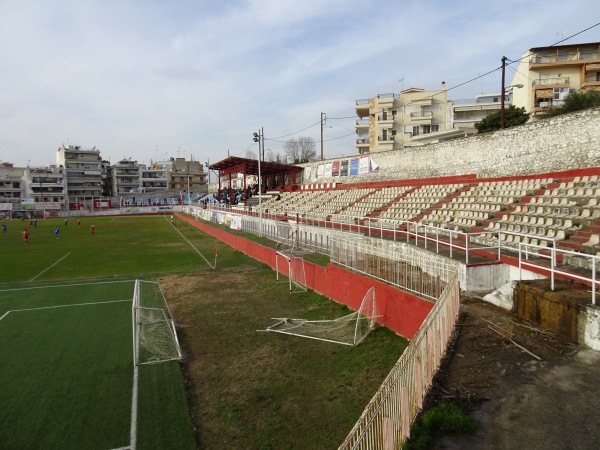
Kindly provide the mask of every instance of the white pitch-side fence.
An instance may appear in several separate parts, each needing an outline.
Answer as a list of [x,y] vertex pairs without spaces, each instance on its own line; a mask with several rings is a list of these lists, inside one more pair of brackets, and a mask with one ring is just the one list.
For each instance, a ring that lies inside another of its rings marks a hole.
[[459,271],[459,263],[439,255],[428,252],[407,244],[387,241],[364,239],[352,239],[347,236],[331,236],[330,241],[330,249],[329,253],[331,261],[348,269],[385,282],[435,302],[446,288],[453,275]]
[[459,297],[458,272],[454,272],[451,276],[437,301],[417,333],[365,409],[360,418],[339,448],[341,450],[359,449],[370,450],[385,450],[398,449],[410,435],[410,426],[418,413],[422,408],[423,400],[431,385],[434,376],[438,369],[450,338],[454,330],[459,311]]

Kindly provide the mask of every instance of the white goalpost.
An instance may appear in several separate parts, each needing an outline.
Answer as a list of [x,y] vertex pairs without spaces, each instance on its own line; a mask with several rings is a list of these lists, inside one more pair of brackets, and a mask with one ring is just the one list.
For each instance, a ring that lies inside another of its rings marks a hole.
[[374,285],[367,292],[364,297],[358,310],[345,316],[331,320],[309,320],[289,318],[273,318],[279,322],[268,327],[265,331],[270,331],[347,345],[354,346],[361,343],[375,326],[377,315],[377,311],[375,291]]
[[280,280],[280,261],[283,260],[282,266],[282,270],[287,267],[288,280],[290,293],[307,291],[307,287],[305,270],[303,258],[277,251],[276,254],[276,274],[277,284]]
[[132,308],[133,344],[134,365],[150,364],[173,360],[181,359],[182,355],[177,336],[173,319],[159,284],[155,282],[136,280]]

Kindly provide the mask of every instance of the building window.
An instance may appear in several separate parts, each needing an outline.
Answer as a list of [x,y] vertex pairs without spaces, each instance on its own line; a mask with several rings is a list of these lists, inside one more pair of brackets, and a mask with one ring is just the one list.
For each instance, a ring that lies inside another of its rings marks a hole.
[[439,125],[437,124],[432,124],[431,127],[431,132],[438,132],[439,130]]
[[431,132],[431,128],[430,125],[424,125],[423,128],[423,134],[429,134]]
[[413,126],[412,129],[412,136],[418,136],[420,134],[419,131],[419,126]]

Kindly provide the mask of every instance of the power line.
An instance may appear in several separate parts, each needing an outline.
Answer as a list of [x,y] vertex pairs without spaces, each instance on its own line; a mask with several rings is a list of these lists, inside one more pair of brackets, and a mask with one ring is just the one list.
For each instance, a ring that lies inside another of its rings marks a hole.
[[298,131],[285,135],[279,136],[274,138],[270,138],[270,139],[265,138],[265,140],[271,140],[275,141],[277,139],[290,136],[301,132],[320,124],[321,122],[322,121],[318,121],[318,122]]
[[[454,86],[422,98],[423,99],[428,99],[448,92],[473,82],[502,69],[502,65],[466,81]],[[280,141],[279,139],[294,135],[318,125],[322,122],[319,121],[300,130],[284,135],[271,138],[265,138],[263,139],[271,142],[286,143],[286,141]],[[591,26],[569,36],[547,47],[552,47],[557,45],[594,28],[600,25],[600,22],[599,22]],[[530,56],[529,51],[523,56],[516,60],[509,60],[510,62],[505,66],[508,67]],[[327,117],[328,120],[336,120],[353,119],[357,117],[355,114],[354,116],[336,117]],[[346,135],[322,141],[324,142],[341,139],[355,133],[350,133]],[[515,70],[515,72],[531,81],[528,76]],[[401,109],[403,105],[391,108],[389,110]],[[247,152],[254,144],[252,145],[239,154]]]
[[341,139],[348,136],[355,134],[355,132],[354,132],[338,137],[324,140],[323,142],[326,142]]

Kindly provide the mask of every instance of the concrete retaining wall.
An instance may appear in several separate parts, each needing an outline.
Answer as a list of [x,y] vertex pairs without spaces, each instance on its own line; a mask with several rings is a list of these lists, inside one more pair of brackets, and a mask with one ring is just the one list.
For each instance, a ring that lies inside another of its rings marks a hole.
[[[379,166],[379,172],[353,176],[324,178],[316,182],[358,183],[398,179],[417,179],[475,174],[478,178],[487,178],[531,175],[581,169],[600,166],[600,108],[595,108],[485,134],[417,147],[408,147],[401,150],[372,153],[371,156]],[[317,166],[324,162],[320,161],[303,165],[312,167],[311,174],[316,174]],[[315,183],[314,179],[302,181],[304,183]]]

